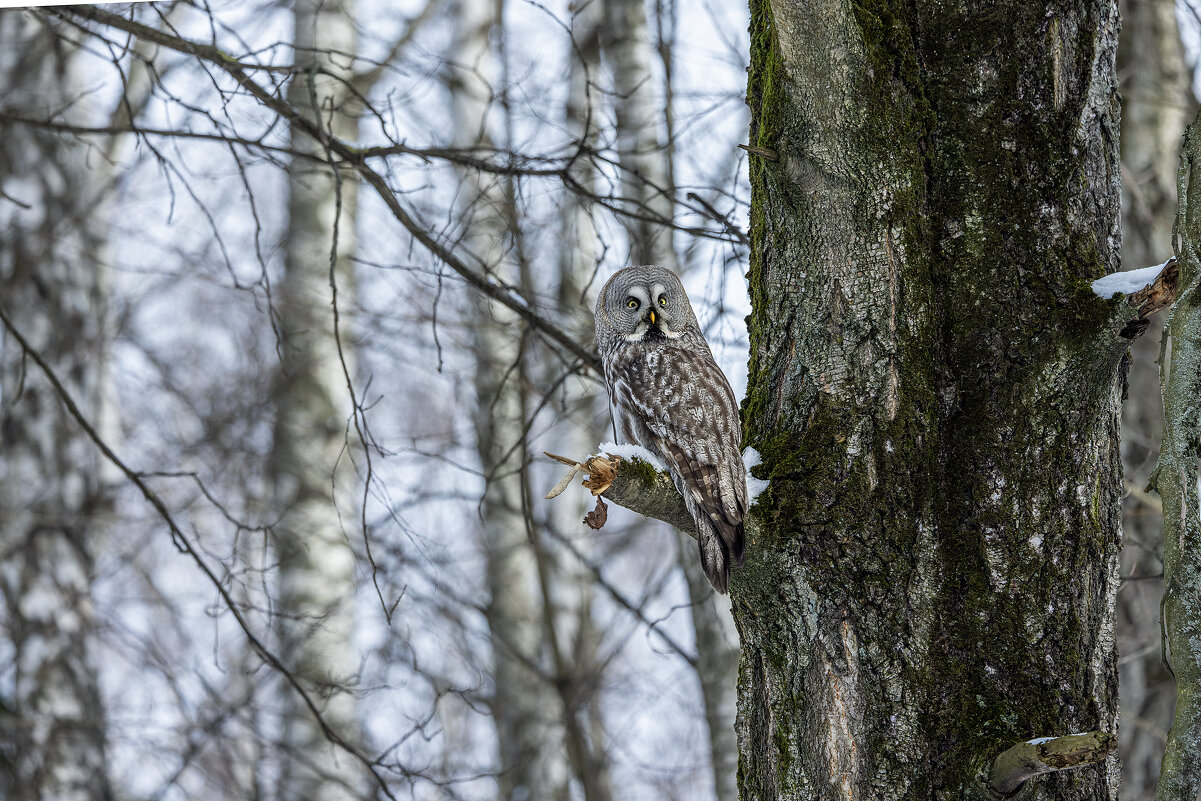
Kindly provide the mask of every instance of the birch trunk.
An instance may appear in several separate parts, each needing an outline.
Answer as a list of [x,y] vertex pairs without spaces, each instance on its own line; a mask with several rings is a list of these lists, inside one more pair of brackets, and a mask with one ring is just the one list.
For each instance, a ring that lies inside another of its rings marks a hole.
[[[753,513],[761,526],[730,586],[742,643],[739,712],[741,798],[988,799],[987,768],[999,753],[1028,738],[1114,729],[1117,703],[1113,608],[1120,534],[1121,469],[1117,441],[1122,373],[1124,300],[1101,301],[1088,282],[1117,268],[1119,191],[1114,63],[1118,22],[1115,4],[846,3],[756,0],[752,1],[751,143],[776,156],[752,156],[750,374],[743,419],[772,485]],[[1118,767],[1113,760],[1028,781],[1024,798],[1115,799]]]
[[[609,801],[613,798],[606,739],[599,705],[606,679],[599,649],[602,637],[593,620],[595,579],[590,567],[564,548],[541,549],[552,561],[552,598],[548,598],[544,611],[555,630],[556,662],[566,668],[558,684],[564,707],[564,724],[572,770],[586,801]],[[577,342],[589,342],[593,335],[591,278],[597,270],[601,251],[599,237],[586,200],[565,191],[560,208],[561,231],[557,283],[557,307],[564,330],[572,332]],[[579,5],[572,17],[572,37],[575,45],[570,55],[564,126],[588,153],[597,150],[599,117],[598,89],[594,85],[600,65],[599,32],[603,19],[600,2]],[[554,430],[554,449],[566,453],[588,453],[596,449],[598,438],[592,422],[604,414],[596,402],[595,383],[577,375],[563,381],[556,410],[559,423]],[[560,537],[568,539],[587,557],[594,556],[593,539],[580,523],[592,508],[582,496],[549,505],[547,525]],[[593,162],[586,154],[575,162],[572,178],[589,193],[596,191],[596,170]],[[541,377],[541,387],[552,387],[561,379],[562,364],[555,363]]]
[[659,139],[662,105],[651,70],[652,51],[643,0],[603,0],[606,23],[602,30],[602,42],[613,80],[617,149],[622,175],[623,208],[630,216],[623,220],[629,232],[630,264],[656,264],[678,271],[670,224],[673,219],[674,201],[670,179],[670,167],[665,156],[665,146]]
[[[1153,797],[1174,700],[1172,676],[1162,661],[1158,620],[1162,592],[1162,516],[1153,496],[1143,492],[1158,453],[1157,443],[1162,421],[1157,362],[1163,318],[1158,315],[1145,335],[1133,344],[1127,398],[1123,410],[1123,461],[1128,492],[1124,506],[1121,574],[1126,577],[1118,596],[1119,683],[1121,700],[1120,753],[1123,770],[1122,796],[1127,801]],[[1123,22],[1117,60],[1122,96],[1121,147],[1123,186],[1123,268],[1135,269],[1162,262],[1171,252],[1176,206],[1176,177],[1182,132],[1191,117],[1190,73],[1186,66],[1173,0],[1137,0],[1120,4]]]
[[[358,664],[352,642],[354,625],[355,561],[348,539],[358,520],[351,488],[355,484],[348,443],[352,403],[347,384],[355,370],[345,325],[335,331],[335,313],[352,307],[353,289],[351,262],[355,241],[356,180],[331,170],[322,144],[309,135],[294,130],[291,146],[313,158],[295,158],[289,170],[289,220],[285,243],[285,270],[278,309],[282,375],[270,471],[279,518],[274,530],[279,563],[282,649],[285,659],[319,703],[324,722],[352,743],[358,738],[353,690]],[[293,10],[296,73],[288,84],[288,102],[339,140],[355,141],[357,105],[348,90],[349,57],[356,49],[351,0],[301,0]],[[326,740],[320,724],[295,694],[284,694],[282,799],[286,801],[331,801],[361,797],[365,783],[357,763]]]
[[[504,799],[567,799],[569,770],[565,755],[562,702],[543,677],[551,673],[543,646],[545,633],[539,567],[531,542],[534,533],[523,503],[524,425],[524,391],[522,385],[522,325],[519,317],[506,307],[479,298],[472,333],[476,359],[476,425],[480,461],[486,484],[481,514],[490,598],[486,612],[492,638],[494,682],[492,709],[498,741],[500,796]],[[490,145],[488,117],[491,97],[498,92],[496,58],[488,34],[501,22],[499,3],[465,1],[458,6],[456,18],[456,68],[451,86],[458,147]],[[479,258],[491,276],[512,286],[520,286],[520,276],[506,242],[506,199],[495,176],[477,172],[463,172],[463,199],[466,205],[465,248]]]
[[[113,797],[108,776],[105,716],[94,657],[96,618],[92,597],[94,558],[110,503],[93,446],[56,396],[55,391],[11,335],[0,333],[0,574],[3,609],[4,712],[0,716],[0,795],[13,801],[105,801]],[[53,368],[83,414],[97,424],[103,416],[103,381],[111,338],[106,326],[107,264],[103,257],[105,214],[95,206],[105,183],[103,175],[88,169],[86,149],[70,138],[5,125],[0,133],[0,310]],[[0,12],[0,65],[8,103],[32,116],[52,114],[81,99],[75,61],[56,46],[56,33],[21,11]]]

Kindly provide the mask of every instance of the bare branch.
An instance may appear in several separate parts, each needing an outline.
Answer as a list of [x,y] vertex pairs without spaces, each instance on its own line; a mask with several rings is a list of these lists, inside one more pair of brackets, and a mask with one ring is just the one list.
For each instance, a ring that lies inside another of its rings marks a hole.
[[365,96],[386,73],[390,66],[411,42],[415,36],[430,19],[434,17],[434,12],[440,9],[443,0],[427,0],[426,4],[418,14],[411,19],[403,35],[396,40],[388,54],[370,69],[356,74],[351,81],[354,88],[359,94]]
[[194,56],[219,67],[255,98],[292,125],[293,129],[307,134],[356,170],[362,179],[375,190],[398,222],[428,251],[443,262],[481,293],[511,309],[544,337],[582,360],[599,373],[599,358],[529,304],[515,289],[474,271],[450,249],[440,242],[403,206],[382,175],[367,165],[363,153],[329,134],[275,93],[261,86],[247,74],[246,65],[218,48],[169,34],[96,7],[78,6],[65,9],[58,13],[90,19],[182,53]]
[[1153,282],[1144,288],[1130,295],[1128,301],[1132,305],[1139,309],[1139,317],[1145,318],[1169,306],[1176,301],[1179,276],[1179,263],[1175,257],[1168,260]]
[[304,688],[297,677],[255,633],[226,585],[205,560],[176,521],[163,500],[149,485],[142,474],[130,467],[116,455],[84,415],[52,368],[12,323],[4,310],[0,307],[0,324],[9,332],[23,352],[39,367],[72,417],[96,447],[141,493],[166,525],[177,548],[190,557],[216,590],[240,628],[254,652],[285,679],[317,722],[324,736],[332,743],[360,762],[377,780],[381,792],[391,799],[397,798],[388,788],[375,760],[363,753],[328,724],[312,694]]
[[1167,261],[1152,283],[1128,296],[1126,300],[1127,305],[1137,310],[1137,317],[1127,322],[1120,335],[1128,339],[1133,339],[1141,335],[1149,325],[1151,315],[1172,305],[1176,300],[1178,291],[1179,267],[1178,260],[1174,257]]

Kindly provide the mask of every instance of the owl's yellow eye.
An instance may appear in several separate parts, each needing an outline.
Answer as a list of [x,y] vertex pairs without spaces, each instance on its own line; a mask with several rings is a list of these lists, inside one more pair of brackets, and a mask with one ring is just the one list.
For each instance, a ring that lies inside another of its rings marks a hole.
[[637,309],[640,305],[638,300],[633,298],[629,298],[626,304],[628,308],[633,309]]
[[660,307],[666,307],[668,302],[665,295],[661,295],[658,300]]

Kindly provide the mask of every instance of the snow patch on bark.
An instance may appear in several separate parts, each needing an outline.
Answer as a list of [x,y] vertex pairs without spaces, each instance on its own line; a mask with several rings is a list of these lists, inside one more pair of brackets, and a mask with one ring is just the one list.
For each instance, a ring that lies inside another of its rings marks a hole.
[[[597,446],[597,454],[610,454],[618,456],[624,459],[638,459],[650,465],[661,472],[668,469],[658,456],[643,446],[625,443],[619,444],[611,442],[603,442]],[[746,472],[746,478],[748,494],[748,505],[753,504],[761,493],[766,490],[770,482],[756,478],[749,473],[753,467],[761,463],[761,455],[753,448],[747,448],[743,453],[743,459]]]
[[1066,735],[1064,735],[1041,737],[1026,741],[1026,744],[1033,745],[1037,745],[1057,739],[1061,737],[1075,737],[1087,735],[1089,732],[1079,732]]
[[752,447],[747,447],[743,453],[743,459],[746,470],[746,480],[748,495],[748,505],[753,505],[760,494],[768,488],[770,482],[756,478],[751,475],[751,469],[761,463],[761,456],[757,450]]

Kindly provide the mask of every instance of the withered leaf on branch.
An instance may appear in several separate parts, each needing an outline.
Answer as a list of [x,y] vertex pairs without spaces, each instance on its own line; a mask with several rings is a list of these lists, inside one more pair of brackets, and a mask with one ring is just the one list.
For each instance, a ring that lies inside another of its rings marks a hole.
[[596,499],[596,506],[593,511],[588,513],[585,517],[583,522],[594,530],[600,530],[605,524],[607,520],[607,507],[602,498],[598,495]]
[[547,452],[543,454],[554,460],[571,468],[567,474],[545,495],[545,499],[550,500],[563,493],[577,474],[585,470],[585,466],[572,459]]

